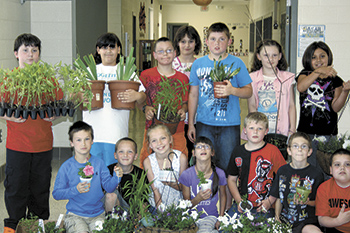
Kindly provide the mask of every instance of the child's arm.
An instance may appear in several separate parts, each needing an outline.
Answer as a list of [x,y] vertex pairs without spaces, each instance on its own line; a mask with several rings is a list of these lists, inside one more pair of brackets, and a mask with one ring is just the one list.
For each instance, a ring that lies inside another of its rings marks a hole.
[[227,200],[226,193],[226,185],[220,185],[219,188],[219,193],[220,209],[219,216],[223,216],[225,212],[226,204],[226,198]]
[[333,218],[334,217],[324,216],[318,216],[318,218],[320,225],[331,228],[334,227],[340,226],[346,223],[350,222],[350,210],[346,211],[345,210],[345,205],[344,203],[337,217]]
[[123,92],[118,93],[118,100],[119,100],[124,103],[128,103],[136,101],[136,105],[141,111],[144,104],[146,99],[146,95],[145,92],[142,91],[140,92],[130,89]]
[[4,116],[0,116],[0,119],[3,119],[7,121],[10,121],[18,123],[22,123],[26,121],[26,119],[20,118],[16,118],[12,115],[13,116],[9,117],[5,115]]
[[277,198],[270,195],[267,199],[265,199],[259,203],[257,211],[260,212],[265,212],[269,209],[270,209],[273,204],[276,200]]
[[334,97],[332,103],[332,108],[335,112],[339,112],[342,108],[344,105],[346,100],[349,93],[350,87],[350,81],[348,81],[343,83],[343,87],[337,87],[335,90]]
[[[147,177],[149,182],[152,182],[154,179],[155,178],[153,172],[150,161],[151,160],[147,157],[143,162],[144,170],[147,171]],[[154,184],[154,181],[151,185],[152,190],[154,194],[154,200],[156,204],[156,208],[157,207],[162,203],[161,196],[160,192],[159,191]]]
[[296,109],[295,100],[294,85],[292,85],[290,91],[290,97],[288,115],[289,113],[289,134],[292,134],[296,132]]
[[236,96],[240,98],[250,98],[252,95],[252,87],[250,83],[244,86],[239,88],[235,87],[234,88],[229,80],[224,80],[225,83],[227,83],[227,85],[218,85],[215,89],[219,95],[220,96],[227,96],[232,95]]
[[198,102],[199,90],[199,86],[191,86],[190,89],[188,105],[188,116],[189,114],[188,123],[188,135],[187,135],[190,140],[190,141],[194,143],[196,137],[196,133],[194,125],[194,121],[195,119]]
[[337,73],[333,68],[333,66],[329,66],[327,67],[320,67],[315,70],[308,75],[300,75],[297,82],[297,88],[300,93],[302,93],[306,91],[310,86],[318,77],[322,78],[326,78],[330,76],[333,77],[334,77],[338,74]]
[[182,187],[182,191],[184,199],[186,200],[190,200],[192,204],[192,206],[195,206],[201,202],[201,201],[209,199],[211,195],[211,189],[204,190],[200,190],[195,197],[196,198],[191,199],[190,189],[191,188],[184,185]]
[[250,113],[252,112],[256,112],[257,110],[255,97],[253,94],[251,97],[247,99],[248,108],[248,112]]
[[227,179],[227,182],[230,192],[232,195],[234,199],[238,206],[237,207],[239,211],[240,212],[242,213],[243,212],[241,208],[240,208],[238,204],[242,201],[242,199],[238,190],[237,184],[237,180],[238,176],[233,176],[229,175]]
[[278,198],[275,205],[275,219],[280,222],[280,218],[279,217],[281,213],[282,207],[282,205],[280,199]]

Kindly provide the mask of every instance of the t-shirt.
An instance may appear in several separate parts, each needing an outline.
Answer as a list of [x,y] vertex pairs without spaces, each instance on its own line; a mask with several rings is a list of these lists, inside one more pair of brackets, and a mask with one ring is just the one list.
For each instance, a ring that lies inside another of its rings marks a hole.
[[[204,56],[195,60],[191,67],[190,80],[191,86],[199,86],[199,90],[197,112],[197,122],[200,122],[204,124],[215,126],[233,126],[240,125],[241,122],[240,117],[240,110],[239,97],[231,95],[227,98],[214,98],[214,93],[213,82],[210,77],[210,73],[214,66],[214,61],[209,59],[208,56]],[[245,65],[241,59],[230,55],[220,62],[227,65],[229,68],[233,62],[233,67],[231,71],[233,71],[240,68],[240,72],[231,78],[230,81],[233,87],[240,88],[250,84],[252,81]]]
[[238,188],[240,195],[248,195],[248,200],[252,202],[255,208],[259,202],[263,200],[268,196],[272,182],[279,168],[286,163],[281,153],[277,147],[266,142],[261,148],[253,151],[249,151],[245,149],[245,144],[236,146],[232,153],[227,171],[227,174],[233,176],[238,176]]
[[[341,209],[343,204],[345,204],[345,212],[350,211],[350,186],[346,188],[341,188],[343,187],[338,186],[333,177],[320,185],[317,191],[316,202],[316,216],[327,216],[335,218],[337,217]],[[350,222],[347,223],[340,226],[336,227],[337,230],[345,232],[350,232]]]
[[[192,166],[184,171],[181,175],[179,179],[179,182],[187,187],[191,188],[190,189],[191,196],[190,197],[191,199],[195,198],[199,191],[199,178],[198,178],[196,173],[195,166]],[[201,201],[196,207],[197,211],[199,212],[203,210],[209,215],[218,217],[219,215],[218,211],[217,206],[219,199],[219,188],[218,186],[218,191],[215,195],[210,198],[206,200]],[[222,169],[216,167],[216,171],[218,175],[219,179],[219,186],[227,185],[225,173]],[[201,218],[208,216],[204,212],[201,216]],[[213,173],[210,178],[210,180],[213,180]]]
[[[336,76],[337,77],[329,77],[325,79],[317,78],[310,86],[305,92],[301,93],[299,97],[300,109],[300,113],[299,124],[297,130],[304,132],[308,134],[329,135],[338,135],[337,118],[337,113],[333,111],[332,106],[332,102],[334,98],[335,89],[342,86],[343,81],[340,77]],[[311,71],[302,70],[296,80],[297,82],[300,75],[309,75]]]
[[[281,213],[295,228],[300,222],[309,223],[317,223],[317,218],[315,215],[315,207],[306,204],[302,205],[298,205],[294,203],[294,198],[302,197],[308,195],[310,201],[314,201],[316,197],[316,192],[318,187],[323,181],[323,176],[322,172],[315,167],[311,165],[301,169],[295,169],[290,166],[290,164],[287,164],[279,168],[275,179],[272,185],[270,192],[271,196],[278,198],[280,198],[282,205],[282,209]],[[306,191],[306,193],[302,192]]]

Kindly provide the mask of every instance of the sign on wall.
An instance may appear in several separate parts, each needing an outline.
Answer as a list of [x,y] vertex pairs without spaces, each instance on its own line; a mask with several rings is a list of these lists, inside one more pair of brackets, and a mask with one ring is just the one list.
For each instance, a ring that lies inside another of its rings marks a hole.
[[321,41],[325,42],[325,25],[299,25],[298,44],[298,57],[302,57],[308,45],[315,41]]

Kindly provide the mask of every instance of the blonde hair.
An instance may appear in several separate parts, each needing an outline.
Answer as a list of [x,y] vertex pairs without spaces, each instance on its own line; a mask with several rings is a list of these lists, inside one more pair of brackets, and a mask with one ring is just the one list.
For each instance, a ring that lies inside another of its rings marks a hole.
[[152,131],[158,129],[163,129],[169,137],[171,140],[171,144],[172,142],[172,135],[170,131],[166,125],[160,124],[156,124],[154,125],[153,125],[148,128],[146,136],[148,144],[149,144],[150,140],[149,139],[150,136],[149,136]]
[[257,123],[260,122],[264,124],[267,130],[268,128],[268,120],[267,116],[263,113],[259,112],[251,112],[245,117],[244,122],[244,128],[246,128],[249,122],[253,122],[252,121]]

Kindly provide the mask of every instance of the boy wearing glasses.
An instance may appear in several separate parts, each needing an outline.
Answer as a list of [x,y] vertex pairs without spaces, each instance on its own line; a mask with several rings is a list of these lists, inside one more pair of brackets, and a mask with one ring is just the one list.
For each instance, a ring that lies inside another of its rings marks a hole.
[[[277,147],[271,144],[264,142],[264,137],[268,131],[268,120],[265,114],[260,112],[251,112],[245,118],[243,131],[246,135],[248,139],[247,143],[235,147],[231,157],[227,171],[228,177],[228,187],[235,201],[228,213],[232,215],[238,211],[241,213],[244,211],[239,204],[242,200],[242,196],[247,196],[247,200],[251,202],[253,207],[252,211],[250,212],[255,213],[260,211],[259,207],[261,202],[267,198],[275,174],[280,167],[286,163],[281,153]],[[273,209],[267,211],[267,217],[273,217],[274,213]]]
[[323,181],[323,176],[321,171],[307,162],[307,159],[312,153],[311,139],[308,135],[302,132],[297,132],[290,136],[287,150],[292,159],[290,163],[281,167],[278,171],[275,179],[272,185],[269,198],[263,201],[260,207],[261,210],[268,209],[277,200],[275,208],[275,219],[291,223],[293,232],[313,232],[311,233],[321,232],[315,213],[315,201],[317,188]]
[[[172,66],[172,61],[177,56],[172,43],[167,37],[160,37],[155,43],[153,54],[154,58],[159,62],[157,66],[146,70],[141,73],[140,79],[146,90],[146,104],[143,108],[146,120],[146,128],[144,136],[143,145],[140,154],[140,166],[143,167],[143,160],[152,152],[147,150],[149,148],[147,144],[146,135],[147,129],[154,124],[154,119],[157,113],[154,104],[154,100],[159,89],[158,85],[162,80],[161,76],[176,82],[180,81],[184,84],[188,84],[188,79],[186,75],[173,69]],[[184,134],[184,121],[186,116],[187,108],[188,90],[182,97],[183,102],[181,106],[179,106],[177,114],[182,118],[177,128],[176,133],[172,135],[173,139],[173,149],[179,150],[187,156],[188,152],[186,144],[186,140]]]

